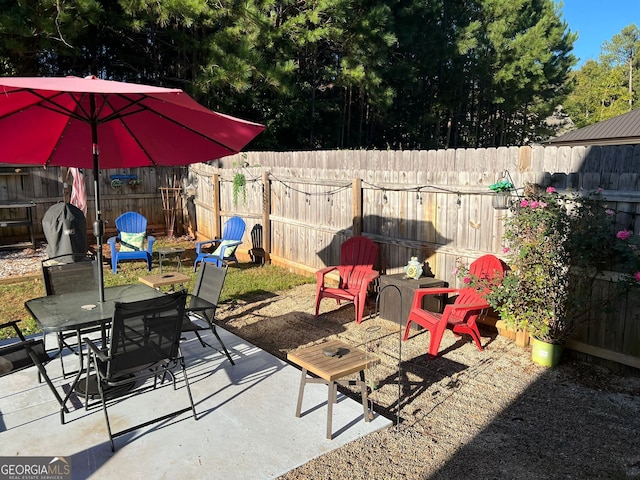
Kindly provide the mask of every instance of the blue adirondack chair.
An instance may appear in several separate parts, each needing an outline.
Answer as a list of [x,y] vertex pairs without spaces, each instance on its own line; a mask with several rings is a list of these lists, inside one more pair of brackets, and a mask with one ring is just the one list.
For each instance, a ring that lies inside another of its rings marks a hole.
[[[111,254],[112,273],[117,273],[118,262],[132,260],[146,260],[150,272],[152,268],[152,249],[156,237],[146,234],[147,220],[144,216],[136,212],[125,212],[114,221],[119,235],[109,238],[107,242],[110,246]],[[146,248],[143,247],[146,239]]]
[[[196,271],[199,263],[203,261],[210,263],[215,263],[217,267],[222,267],[226,263],[232,261],[239,263],[235,254],[237,247],[242,243],[242,239],[245,231],[246,225],[243,219],[238,216],[235,216],[228,219],[224,225],[222,238],[203,241],[196,243],[196,258],[194,262],[194,271]],[[205,249],[211,247],[217,243],[216,249],[209,254]]]

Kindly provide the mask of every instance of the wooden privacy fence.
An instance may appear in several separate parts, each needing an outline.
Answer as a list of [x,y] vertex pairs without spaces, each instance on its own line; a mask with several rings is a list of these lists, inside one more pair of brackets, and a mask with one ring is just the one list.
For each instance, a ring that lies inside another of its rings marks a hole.
[[[378,243],[380,252],[377,268],[387,274],[401,272],[412,255],[427,261],[436,277],[455,285],[457,281],[452,272],[458,262],[469,263],[482,254],[491,253],[502,256],[502,218],[509,213],[492,207],[493,193],[487,187],[501,178],[511,179],[517,188],[515,200],[527,182],[554,186],[559,190],[592,191],[600,188],[607,207],[617,211],[616,219],[620,227],[640,233],[636,220],[640,195],[640,146],[600,147],[549,147],[536,146],[426,151],[368,151],[252,152],[219,160],[209,165],[199,164],[190,166],[190,186],[195,193],[191,200],[199,237],[218,238],[223,222],[231,216],[240,215],[248,223],[243,246],[245,252],[255,247],[263,247],[273,262],[288,268],[310,273],[324,266],[339,263],[339,244],[354,234],[362,233]],[[627,298],[618,309],[599,324],[584,328],[572,346],[581,351],[640,368],[640,333],[637,304]],[[242,173],[246,180],[245,191],[234,204],[233,177]],[[251,233],[255,229],[261,229],[263,245],[253,245]]]
[[[99,175],[102,218],[105,222],[105,229],[107,236],[115,232],[115,220],[122,212],[135,211],[147,217],[150,233],[165,233],[166,225],[165,221],[166,217],[165,202],[174,208],[173,195],[170,201],[163,202],[160,188],[172,189],[173,173],[186,174],[186,168],[134,168],[100,170]],[[33,226],[36,239],[43,240],[42,219],[47,210],[56,203],[64,200],[69,201],[73,178],[68,173],[66,168],[56,167],[43,168],[35,166],[11,166],[5,165],[0,167],[0,205],[9,205],[17,201],[33,201],[35,205],[32,209]],[[94,179],[92,170],[86,169],[84,173],[87,193],[87,232],[93,242],[92,227],[95,218]],[[0,229],[0,246],[10,244],[20,243],[28,237],[27,227],[23,225],[15,226],[10,225]],[[181,233],[188,220],[184,208],[183,195],[177,197],[177,226],[176,233]],[[17,208],[0,208],[0,223],[23,216],[23,211]]]
[[[377,268],[384,273],[399,273],[412,255],[428,262],[436,277],[456,285],[452,271],[459,260],[467,264],[485,252],[502,256],[502,218],[507,211],[494,209],[489,185],[504,177],[513,181],[521,195],[524,183],[537,183],[558,188],[588,191],[601,188],[607,207],[617,211],[618,226],[640,233],[640,226],[636,220],[640,195],[640,146],[598,147],[504,147],[488,149],[458,149],[431,151],[364,151],[252,152],[179,169],[180,195],[174,195],[177,185],[168,185],[166,179],[171,178],[175,169],[145,168],[100,171],[102,213],[108,237],[114,230],[113,220],[124,211],[134,210],[147,217],[151,233],[164,234],[166,210],[160,188],[165,186],[177,202],[176,234],[189,233],[201,238],[219,238],[223,221],[238,214],[248,223],[242,248],[245,253],[254,247],[263,248],[274,263],[308,273],[339,261],[339,245],[350,236],[361,233],[378,242],[380,253]],[[578,350],[640,368],[640,328],[637,299],[627,299],[599,323],[583,329],[573,345]],[[66,169],[7,165],[0,167],[0,203],[34,200],[33,220],[36,237],[42,239],[42,218],[48,207],[68,197],[71,178],[66,176]],[[0,246],[28,236],[25,225],[0,227]],[[87,226],[89,236],[94,218],[93,174],[85,169],[88,199]],[[233,179],[238,172],[246,176],[246,188],[234,204]],[[133,175],[142,182],[134,187],[125,180],[119,189],[111,186],[113,175]],[[23,214],[16,209],[0,208],[0,222]]]

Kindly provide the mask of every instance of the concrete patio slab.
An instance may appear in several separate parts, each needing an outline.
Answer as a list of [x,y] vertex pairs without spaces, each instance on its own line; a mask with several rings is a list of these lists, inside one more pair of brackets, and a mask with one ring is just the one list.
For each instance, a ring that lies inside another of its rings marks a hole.
[[[64,457],[71,465],[72,479],[220,478],[249,480],[275,478],[311,459],[392,424],[390,420],[377,414],[370,423],[364,423],[362,404],[340,393],[333,414],[333,440],[326,440],[327,387],[318,383],[306,387],[301,419],[294,416],[301,371],[219,327],[219,332],[236,363],[232,366],[223,355],[209,348],[203,348],[198,341],[190,337],[182,346],[198,417],[196,422],[190,412],[137,430],[116,439],[116,452],[112,454],[100,403],[96,403],[86,412],[79,399],[72,395],[73,406],[64,426],[60,422],[58,405],[45,384],[38,384],[36,368],[32,368],[0,378],[0,457],[39,456]],[[113,431],[119,431],[189,405],[184,383],[178,374],[177,391],[168,382],[154,391],[112,402],[109,412]],[[60,362],[56,359],[46,366],[59,390],[67,389],[71,380],[60,377]],[[72,355],[65,358],[71,368],[77,362]],[[203,336],[209,344],[216,345],[215,337]]]

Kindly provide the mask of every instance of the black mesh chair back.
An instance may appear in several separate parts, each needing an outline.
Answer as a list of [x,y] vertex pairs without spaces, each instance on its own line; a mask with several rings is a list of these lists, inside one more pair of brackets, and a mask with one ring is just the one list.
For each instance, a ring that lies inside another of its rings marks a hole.
[[182,321],[184,314],[186,295],[181,292],[177,292],[173,295],[130,303],[116,303],[114,315],[112,323],[109,347],[109,360],[106,364],[105,378],[110,381],[131,373],[148,368],[166,360],[174,360],[178,355]]
[[61,406],[63,406],[63,400],[48,376],[44,366],[52,359],[46,353],[43,339],[26,339],[18,326],[18,320],[0,324],[0,331],[6,329],[13,329],[13,335],[12,340],[0,347],[0,377],[34,366],[37,368],[39,381],[44,379],[54,396]]
[[[96,300],[98,295],[98,269],[97,261],[92,257],[85,254],[68,254],[43,260],[41,272],[46,295],[57,295],[75,292],[95,292]],[[79,333],[84,334],[98,331],[103,327],[93,327],[79,332],[59,332],[57,336],[58,344],[58,352],[56,353],[60,358],[63,376],[70,375],[77,372],[66,372],[61,352],[66,348],[76,355],[80,346]]]
[[204,267],[200,268],[194,287],[192,297],[205,302],[212,306],[210,309],[202,310],[210,319],[214,318],[217,307],[228,269],[227,266],[221,267],[213,266],[216,268]]
[[[115,451],[114,438],[131,432],[147,425],[173,417],[191,409],[196,420],[196,412],[186,372],[185,364],[179,346],[186,299],[186,292],[177,292],[157,298],[127,303],[116,303],[108,346],[106,350],[98,348],[90,339],[84,339],[91,353],[90,367],[94,367],[97,380],[98,392],[101,399],[112,451]],[[116,433],[112,433],[106,403],[109,387],[136,386],[143,387],[132,393],[143,393],[151,390],[138,383],[143,379],[154,377],[153,388],[156,389],[158,377],[163,381],[168,374],[172,378],[176,389],[173,371],[178,366],[182,372],[190,402],[190,406]],[[88,376],[87,381],[86,391],[88,391]]]
[[[69,263],[57,263],[55,257],[42,261],[42,274],[45,291],[47,295],[61,294],[82,291],[98,291],[97,270],[97,262],[92,258],[85,255],[79,255],[76,261]],[[60,258],[76,257],[77,254],[60,256]]]
[[[232,365],[235,364],[220,337],[218,333],[214,322],[216,311],[227,272],[227,266],[219,267],[212,263],[206,262],[202,262],[196,280],[193,292],[190,296],[182,328],[183,332],[191,331],[195,333],[202,346],[213,348],[202,339],[199,332],[205,330],[210,329],[218,341],[224,353],[227,357]],[[202,325],[193,320],[199,320],[205,322],[206,326]]]

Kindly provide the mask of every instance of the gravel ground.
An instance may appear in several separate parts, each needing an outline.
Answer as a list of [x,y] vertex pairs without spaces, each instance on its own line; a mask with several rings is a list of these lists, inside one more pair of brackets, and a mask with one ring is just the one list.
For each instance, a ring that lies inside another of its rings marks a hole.
[[[222,305],[218,315],[221,326],[283,359],[290,350],[336,338],[366,350],[381,359],[380,364],[368,371],[368,379],[374,388],[370,396],[376,414],[385,415],[397,422],[394,427],[372,434],[313,460],[281,477],[282,480],[323,479],[513,479],[640,479],[640,375],[619,376],[599,366],[565,359],[557,368],[546,369],[530,363],[530,352],[488,331],[483,338],[484,351],[478,351],[473,343],[445,333],[438,359],[427,358],[428,332],[415,332],[407,342],[399,342],[399,325],[376,317],[367,317],[359,326],[353,322],[353,305],[338,306],[330,300],[323,300],[320,318],[314,319],[315,285],[304,285],[290,291]],[[0,279],[38,273],[45,248],[36,250],[0,251]],[[290,391],[282,394],[297,395],[297,385],[292,385]]]
[[[445,333],[439,358],[431,360],[427,358],[428,332],[416,332],[408,341],[400,343],[398,324],[375,317],[366,319],[359,325],[353,322],[353,305],[336,306],[335,302],[324,300],[318,320],[313,317],[315,285],[305,285],[280,295],[264,297],[248,303],[239,302],[221,307],[219,317],[222,326],[281,358],[290,350],[335,338],[365,349],[382,360],[367,374],[377,384],[371,395],[376,412],[400,422],[393,427],[373,434],[313,460],[283,476],[284,480],[319,479],[453,479],[457,478],[490,479],[619,479],[640,478],[640,376],[617,376],[602,367],[565,359],[559,367],[547,369],[531,363],[529,350],[519,348],[505,338],[488,333],[483,337],[484,351],[479,351],[471,341],[456,338],[449,332]],[[292,385],[288,395],[297,395],[297,385]]]
[[19,277],[29,275],[39,274],[41,261],[47,258],[46,253],[46,244],[37,245],[36,250],[30,248],[22,249],[14,249],[0,250],[0,279],[5,279],[13,277]]

